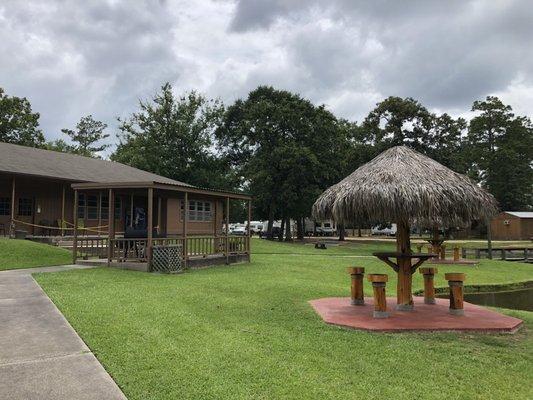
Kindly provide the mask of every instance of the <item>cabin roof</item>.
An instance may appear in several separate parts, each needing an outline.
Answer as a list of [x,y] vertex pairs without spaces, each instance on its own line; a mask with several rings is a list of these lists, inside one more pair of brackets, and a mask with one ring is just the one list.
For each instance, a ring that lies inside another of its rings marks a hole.
[[533,212],[529,212],[523,211],[525,212],[511,211],[503,211],[507,214],[515,216],[515,217],[528,219],[529,218],[533,218]]
[[0,172],[28,175],[60,179],[73,182],[119,182],[123,183],[145,181],[151,181],[166,184],[191,187],[191,185],[132,167],[116,162],[53,151],[0,142]]

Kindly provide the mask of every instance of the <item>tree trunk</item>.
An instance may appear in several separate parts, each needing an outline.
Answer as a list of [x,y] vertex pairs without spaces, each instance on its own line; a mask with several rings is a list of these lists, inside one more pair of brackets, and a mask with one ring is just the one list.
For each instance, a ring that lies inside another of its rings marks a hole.
[[283,234],[285,226],[285,218],[282,218],[281,223],[280,231],[278,237],[278,239],[280,242],[283,241]]
[[298,218],[297,221],[297,239],[299,240],[303,240],[304,238],[304,219],[302,218]]
[[290,218],[287,218],[285,224],[285,241],[292,241],[291,226],[290,222]]
[[273,211],[270,207],[269,212],[268,222],[267,229],[267,239],[273,239],[272,236],[273,225],[274,221],[273,215]]
[[339,241],[344,241],[345,239],[345,229],[344,224],[340,224],[339,226],[338,224],[339,234]]
[[362,235],[361,228],[358,228],[358,237],[362,237]]

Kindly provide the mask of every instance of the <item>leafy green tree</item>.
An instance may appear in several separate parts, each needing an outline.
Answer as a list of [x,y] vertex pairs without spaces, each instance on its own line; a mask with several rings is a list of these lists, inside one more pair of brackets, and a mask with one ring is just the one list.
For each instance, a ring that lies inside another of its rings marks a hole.
[[150,102],[140,101],[139,110],[126,119],[120,121],[120,142],[111,159],[148,171],[197,186],[224,189],[235,189],[238,179],[225,160],[217,155],[215,151],[214,131],[222,117],[225,108],[219,101],[209,100],[193,91],[179,97],[174,96],[171,85],[167,82]]
[[32,111],[30,102],[25,98],[21,98],[14,96],[9,96],[5,94],[4,90],[0,87],[0,141],[34,147],[40,147],[44,145],[45,141],[42,131],[38,128],[40,114]]
[[255,216],[269,220],[269,233],[274,219],[286,221],[291,218],[298,220],[309,215],[313,202],[323,189],[340,179],[339,160],[342,160],[346,143],[344,133],[334,115],[321,106],[317,107],[307,100],[287,91],[277,90],[268,86],[261,86],[249,93],[246,100],[238,100],[228,108],[221,126],[217,131],[217,136],[222,147],[224,156],[230,161],[254,196]]
[[[76,126],[75,130],[67,129],[62,129],[63,133],[69,136],[73,143],[72,147],[67,145],[64,149],[70,152],[81,155],[91,157],[97,157],[97,153],[102,152],[110,146],[109,144],[99,144],[97,143],[108,138],[110,135],[104,132],[107,127],[105,123],[96,120],[95,121],[91,114],[85,117],[82,117]],[[57,147],[58,143],[60,147],[64,144],[55,142]]]
[[468,160],[465,159],[466,146],[465,139],[468,125],[465,119],[461,118],[455,119],[445,113],[439,116],[433,115],[432,127],[427,138],[423,151],[429,156],[444,165],[460,173],[466,173],[469,166]]
[[43,146],[45,149],[55,151],[67,153],[75,153],[73,146],[69,145],[65,140],[61,139],[57,139],[57,140],[46,142],[44,146]]
[[433,117],[429,111],[417,101],[411,98],[403,98],[391,96],[379,103],[368,115],[364,121],[363,128],[366,135],[366,141],[374,145],[379,153],[390,147],[401,145],[406,145],[423,152],[428,141],[428,136],[433,124]]
[[477,111],[481,113],[470,121],[468,136],[469,152],[468,156],[471,161],[473,176],[494,195],[499,202],[502,209],[509,210],[533,209],[533,127],[530,120],[524,117],[515,117],[510,106],[506,105],[496,97],[489,96],[483,101],[475,101],[471,111]]

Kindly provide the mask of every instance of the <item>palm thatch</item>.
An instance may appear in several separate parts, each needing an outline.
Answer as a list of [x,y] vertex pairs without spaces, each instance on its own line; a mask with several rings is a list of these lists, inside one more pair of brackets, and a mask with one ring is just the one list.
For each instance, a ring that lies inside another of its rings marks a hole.
[[359,168],[343,180],[327,189],[315,202],[313,208],[313,216],[318,219],[333,219],[339,223],[353,223],[364,225],[385,222],[399,222],[407,224],[430,227],[435,225],[453,227],[466,225],[475,220],[481,220],[493,216],[497,211],[497,203],[493,196],[465,176],[455,172],[432,159],[404,146],[397,146],[387,150]]

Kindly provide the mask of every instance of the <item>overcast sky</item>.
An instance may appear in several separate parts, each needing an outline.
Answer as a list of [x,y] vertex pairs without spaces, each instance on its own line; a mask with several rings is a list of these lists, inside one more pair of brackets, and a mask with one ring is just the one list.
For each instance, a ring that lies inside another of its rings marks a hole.
[[149,99],[165,81],[170,81],[177,93],[193,89],[229,103],[263,83],[296,92],[318,104],[323,103],[337,115],[360,121],[377,102],[390,95],[414,97],[433,110],[466,116],[473,101],[494,93],[513,106],[518,114],[533,116],[533,2],[526,0],[445,1],[267,0],[111,1],[0,1],[0,85],[9,95],[26,96],[41,115],[41,126],[48,140],[61,137],[60,129],[74,126],[81,116],[89,114],[109,124],[114,135],[117,116],[125,116],[135,110],[139,98]]

